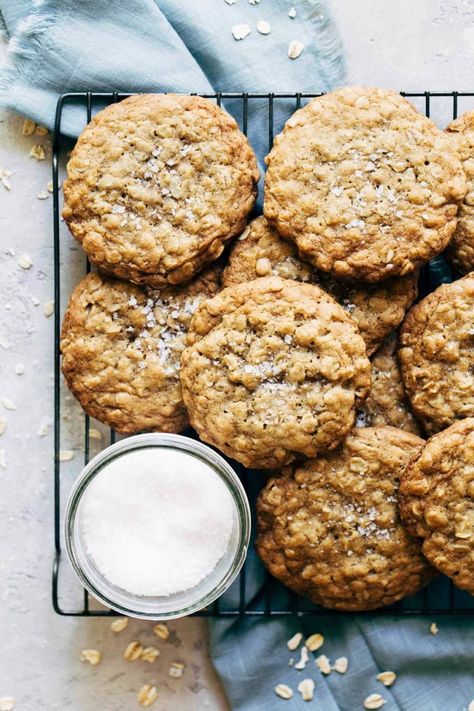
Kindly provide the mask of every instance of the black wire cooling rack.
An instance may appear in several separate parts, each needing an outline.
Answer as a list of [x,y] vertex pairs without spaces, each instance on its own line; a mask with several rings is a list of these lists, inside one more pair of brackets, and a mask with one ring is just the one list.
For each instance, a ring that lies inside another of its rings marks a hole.
[[[64,386],[60,370],[60,327],[65,304],[74,285],[90,267],[81,250],[70,236],[60,218],[61,202],[60,184],[69,152],[74,143],[63,132],[64,123],[70,119],[64,115],[70,110],[77,129],[77,115],[83,116],[83,128],[96,112],[108,104],[126,98],[129,94],[79,92],[62,95],[57,103],[52,156],[53,182],[54,285],[55,301],[54,345],[54,533],[55,553],[52,583],[53,609],[62,616],[106,616],[116,614],[96,602],[76,581],[63,552],[63,524],[65,501],[75,478],[89,458],[116,439],[116,433],[85,416]],[[287,590],[268,574],[251,550],[248,558],[238,578],[227,593],[198,615],[235,617],[243,615],[282,616],[330,613]],[[269,148],[285,120],[308,100],[321,94],[292,93],[274,94],[218,93],[201,95],[221,105],[224,101],[227,110],[233,114],[244,133],[252,138],[252,123],[254,114],[259,116],[259,130],[265,131]],[[447,578],[440,576],[420,593],[397,604],[368,614],[438,614],[445,615],[474,614],[474,600],[470,595],[454,587]],[[474,110],[474,92],[402,92],[420,111],[433,118],[442,127],[464,110]],[[252,502],[262,481],[261,476],[247,472],[239,465],[232,461]],[[429,276],[427,270],[421,275],[420,290],[422,295],[430,291]],[[191,431],[185,434],[197,436]]]

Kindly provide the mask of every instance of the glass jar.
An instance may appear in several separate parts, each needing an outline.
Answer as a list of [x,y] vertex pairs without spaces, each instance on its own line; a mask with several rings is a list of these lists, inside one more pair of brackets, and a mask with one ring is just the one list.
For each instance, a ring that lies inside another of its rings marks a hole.
[[[250,506],[244,489],[233,468],[218,454],[208,446],[184,436],[162,433],[153,433],[129,437],[103,450],[88,463],[75,482],[68,501],[65,518],[65,539],[68,556],[75,573],[84,587],[100,602],[126,616],[156,620],[172,619],[188,615],[208,606],[226,591],[238,574],[246,558],[251,528]],[[90,484],[110,462],[123,455],[142,448],[162,448],[178,450],[197,458],[210,467],[226,486],[233,502],[234,514],[233,530],[226,551],[210,574],[192,588],[166,596],[142,596],[127,591],[110,582],[98,568],[87,549],[84,538],[84,496]]]

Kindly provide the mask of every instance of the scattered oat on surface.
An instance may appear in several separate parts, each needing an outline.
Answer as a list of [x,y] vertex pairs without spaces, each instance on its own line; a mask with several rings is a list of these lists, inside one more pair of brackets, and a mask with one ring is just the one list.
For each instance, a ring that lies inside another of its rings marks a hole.
[[242,40],[246,38],[250,34],[251,30],[249,25],[243,23],[232,26],[232,34],[235,40]]
[[15,373],[18,375],[20,375],[24,374],[25,370],[25,368],[23,364],[19,363],[15,365]]
[[41,200],[44,200],[49,199],[49,195],[48,191],[41,191],[37,193],[37,198]]
[[333,667],[333,669],[337,672],[341,674],[345,674],[348,668],[348,661],[347,657],[340,657],[335,660]]
[[6,454],[6,450],[2,449],[0,449],[0,468],[5,469],[7,468]]
[[386,701],[379,693],[375,693],[370,695],[365,699],[364,704],[364,708],[368,710],[373,710],[381,708],[386,702]]
[[35,144],[31,149],[29,153],[29,156],[34,158],[38,160],[39,161],[45,160],[46,156],[44,149],[40,144]]
[[47,318],[51,316],[54,312],[54,301],[49,301],[44,304],[43,311],[44,314]]
[[299,661],[294,665],[294,668],[298,670],[303,670],[306,666],[309,660],[309,656],[308,649],[305,645],[301,649]]
[[439,630],[439,629],[436,623],[434,622],[430,624],[430,632],[433,636],[434,635],[438,634]]
[[12,174],[10,170],[4,169],[0,169],[0,180],[3,185],[7,190],[11,190],[11,184],[9,180]]
[[168,639],[170,635],[170,631],[166,623],[159,623],[154,626],[153,630],[155,634],[159,637],[164,640]]
[[290,638],[287,642],[287,646],[290,651],[293,651],[297,649],[303,638],[303,637],[302,633],[298,632]]
[[16,410],[16,407],[12,400],[8,398],[1,398],[0,401],[4,408],[11,411]]
[[138,693],[138,700],[139,704],[143,707],[149,707],[158,699],[158,694],[156,686],[144,684]]
[[287,700],[292,698],[293,696],[293,691],[288,685],[284,684],[278,684],[278,685],[274,687],[274,692],[275,690],[276,695],[283,699]]
[[172,663],[167,674],[171,677],[175,678],[179,678],[183,676],[184,670],[184,664],[177,662],[173,662],[175,663]]
[[140,642],[136,641],[131,641],[127,646],[124,651],[124,658],[129,661],[134,661],[140,658],[144,650]]
[[46,127],[39,125],[37,125],[35,130],[35,134],[42,137],[49,135],[49,131]]
[[36,126],[36,122],[31,119],[27,118],[25,118],[23,122],[22,129],[22,134],[25,136],[30,136],[34,134]]
[[0,698],[0,711],[11,711],[13,710],[15,705],[15,701],[14,697],[4,697]]
[[331,673],[331,667],[329,658],[323,654],[317,657],[315,661],[316,665],[323,674],[328,675]]
[[48,425],[42,425],[38,430],[37,432],[38,436],[42,436],[40,437],[47,436],[49,432],[49,430]]
[[31,268],[33,264],[31,257],[27,254],[22,254],[18,260],[18,263],[21,268],[27,270]]
[[257,23],[256,28],[259,33],[264,35],[268,35],[271,31],[271,24],[266,21],[262,20],[258,22]]
[[303,701],[312,701],[314,693],[315,683],[312,679],[308,678],[300,681],[297,688],[302,697]]
[[291,59],[295,59],[299,57],[302,52],[304,48],[304,44],[297,40],[293,40],[289,43],[288,50],[288,57]]
[[[90,428],[89,431],[89,435],[90,439],[102,440],[103,436],[101,432],[98,430],[94,428]],[[125,624],[125,628],[128,623],[128,618],[120,618],[127,620],[127,623]]]
[[6,423],[5,419],[1,418],[0,419],[0,435],[2,435],[5,431],[6,427]]
[[59,460],[60,462],[64,462],[69,461],[73,459],[75,455],[73,450],[60,450],[59,455]]
[[160,654],[160,652],[157,648],[153,646],[148,647],[144,648],[141,654],[141,659],[149,663],[153,663],[157,659]]
[[81,662],[87,662],[93,666],[98,665],[101,661],[101,652],[97,650],[93,649],[85,649],[81,651],[80,658]]
[[385,686],[387,687],[392,686],[395,681],[397,677],[397,676],[394,672],[390,671],[386,671],[379,673],[376,678],[379,681]]
[[[127,617],[120,617],[111,622],[110,629],[115,633],[119,633],[125,629],[128,626],[129,620]],[[92,438],[92,428],[89,432],[89,434]],[[97,429],[93,431],[98,432]]]
[[308,649],[312,652],[316,651],[323,645],[325,640],[323,635],[319,633],[316,633],[311,635],[307,638],[305,643]]
[[290,19],[294,19],[296,16],[297,12],[295,7],[291,7],[288,12],[288,16]]

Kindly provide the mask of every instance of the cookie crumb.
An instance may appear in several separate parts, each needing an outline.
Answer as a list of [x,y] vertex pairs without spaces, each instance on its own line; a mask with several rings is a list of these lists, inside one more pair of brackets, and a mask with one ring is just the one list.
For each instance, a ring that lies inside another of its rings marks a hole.
[[347,657],[342,656],[344,657],[337,658],[333,666],[333,669],[337,672],[341,674],[345,674],[348,668],[348,661]]
[[75,455],[73,450],[60,450],[59,455],[59,461],[62,462],[71,461],[74,457]]
[[31,136],[35,132],[36,124],[32,119],[26,118],[25,118],[23,122],[22,129],[22,135],[27,136]]
[[171,665],[168,672],[168,675],[173,678],[179,678],[183,676],[184,670],[184,664],[177,662],[175,662],[171,664]]
[[309,660],[309,656],[308,649],[305,645],[301,649],[300,655],[300,659],[294,666],[295,669],[299,670],[303,670],[306,666]]
[[431,634],[434,635],[438,634],[439,630],[439,629],[436,623],[434,622],[430,624],[430,628],[429,629]]
[[33,263],[29,255],[28,254],[25,254],[21,255],[18,261],[19,266],[24,270],[28,270],[32,267]]
[[311,635],[307,638],[305,643],[308,648],[311,652],[317,651],[324,643],[324,637],[321,633],[316,633]]
[[145,648],[144,648],[141,654],[141,659],[149,663],[153,663],[160,655],[160,651],[154,646],[150,646]]
[[326,655],[322,654],[316,658],[315,663],[316,665],[323,674],[328,675],[331,673],[331,667],[329,659]]
[[137,696],[139,704],[143,707],[149,707],[158,699],[158,694],[156,686],[144,684],[138,693],[138,696]]
[[34,158],[39,161],[45,160],[46,156],[44,149],[40,144],[35,144],[31,149],[29,153],[29,156]]
[[1,398],[0,401],[4,408],[11,411],[16,410],[16,407],[12,400],[8,398]]
[[283,699],[288,700],[292,698],[293,696],[293,691],[288,685],[284,684],[279,684],[274,687],[274,691],[276,695]]
[[271,31],[271,25],[266,21],[262,20],[258,22],[257,23],[256,28],[259,33],[264,35],[268,35]]
[[312,701],[314,694],[315,683],[312,679],[308,678],[302,680],[298,685],[297,690],[301,695],[303,701]]
[[232,26],[232,34],[235,40],[242,40],[246,38],[250,34],[251,30],[249,25],[243,23]]
[[375,693],[370,695],[365,699],[364,704],[364,708],[368,710],[373,710],[381,708],[386,702],[386,701],[379,693]]
[[[89,431],[89,435],[90,439],[102,440],[102,433],[98,430],[94,428],[90,428]],[[121,618],[119,619],[127,620],[127,625],[128,623],[128,618]],[[116,622],[121,620],[117,620],[114,622]],[[113,622],[112,625],[114,624]],[[126,628],[126,623],[125,626]]]
[[[119,618],[111,622],[110,629],[115,633],[119,633],[125,629],[128,626],[129,620],[127,617],[119,617]],[[90,429],[90,437],[91,435],[92,429],[91,431]]]
[[289,43],[288,50],[288,57],[291,59],[295,59],[299,57],[302,52],[304,48],[304,44],[297,40],[293,40]]
[[395,673],[391,671],[385,671],[380,673],[379,673],[376,678],[379,681],[385,686],[388,687],[392,685],[395,681],[397,677]]
[[100,651],[93,649],[85,649],[81,651],[80,657],[81,663],[86,661],[92,666],[97,666],[101,661],[101,655]]
[[43,311],[44,314],[47,318],[51,316],[54,312],[54,301],[49,301],[44,304]]

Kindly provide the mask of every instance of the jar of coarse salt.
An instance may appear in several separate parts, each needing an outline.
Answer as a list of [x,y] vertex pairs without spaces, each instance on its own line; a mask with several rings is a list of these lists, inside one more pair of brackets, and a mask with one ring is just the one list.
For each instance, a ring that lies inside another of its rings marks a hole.
[[230,586],[244,563],[250,535],[250,510],[248,500],[239,478],[229,464],[218,454],[202,443],[179,435],[156,433],[127,438],[105,449],[86,466],[75,483],[67,505],[65,524],[66,547],[72,567],[84,587],[100,602],[124,615],[155,620],[176,618],[187,615],[208,606]]

